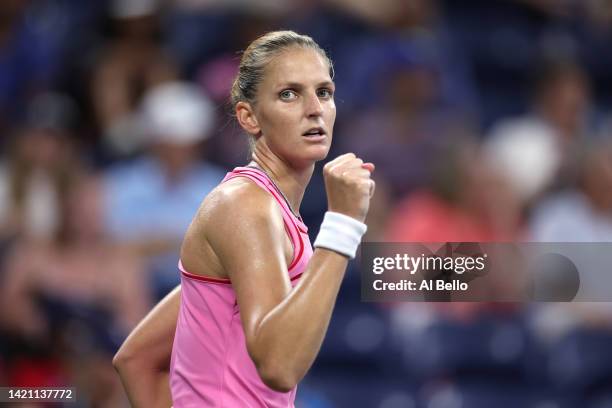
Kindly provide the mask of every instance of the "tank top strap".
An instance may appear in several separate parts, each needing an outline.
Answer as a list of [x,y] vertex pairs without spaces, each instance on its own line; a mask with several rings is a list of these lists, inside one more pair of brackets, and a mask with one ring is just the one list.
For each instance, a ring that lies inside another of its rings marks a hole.
[[294,256],[288,268],[289,273],[299,261],[303,254],[305,249],[305,243],[300,232],[304,233],[308,232],[306,226],[294,215],[280,192],[265,173],[258,169],[251,167],[238,167],[226,175],[222,183],[237,177],[245,177],[253,181],[260,187],[269,192],[281,208],[285,228],[291,240],[292,245],[294,249]]

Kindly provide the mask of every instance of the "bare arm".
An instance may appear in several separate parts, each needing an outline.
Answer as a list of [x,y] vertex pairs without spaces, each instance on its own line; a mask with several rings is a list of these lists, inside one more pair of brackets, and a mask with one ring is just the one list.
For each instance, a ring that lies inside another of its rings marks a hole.
[[[248,349],[262,379],[271,388],[284,392],[294,387],[304,376],[312,364],[322,344],[348,261],[346,257],[325,249],[316,249],[298,285],[292,290],[286,271],[287,266],[282,247],[285,234],[282,218],[275,202],[265,193],[256,187],[239,191],[219,207],[224,214],[218,214],[207,232],[208,238],[229,276],[237,296]],[[344,213],[362,221],[365,217],[373,184],[369,177],[373,166],[367,166],[353,155],[345,155],[326,166],[325,173],[330,210]],[[240,212],[242,217],[232,216]]]
[[113,364],[120,376],[130,401],[133,407],[158,407],[169,408],[172,404],[169,382],[169,370],[170,360],[180,303],[180,285],[167,295],[138,325],[127,338],[113,359]]

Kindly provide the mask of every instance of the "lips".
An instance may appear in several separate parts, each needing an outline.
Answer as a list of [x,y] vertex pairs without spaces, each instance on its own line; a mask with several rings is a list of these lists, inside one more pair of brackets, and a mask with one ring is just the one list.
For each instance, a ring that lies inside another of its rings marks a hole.
[[326,134],[325,130],[321,127],[314,127],[307,130],[307,131],[303,133],[303,136],[308,137],[314,137],[321,136],[325,136]]

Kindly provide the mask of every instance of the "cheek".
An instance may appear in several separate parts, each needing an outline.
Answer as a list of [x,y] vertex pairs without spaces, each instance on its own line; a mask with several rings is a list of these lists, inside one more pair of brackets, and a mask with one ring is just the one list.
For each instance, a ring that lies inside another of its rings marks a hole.
[[336,115],[336,107],[334,102],[331,102],[326,114],[326,120],[330,126],[331,127],[333,127],[335,121]]
[[292,131],[296,128],[299,122],[294,115],[288,114],[279,115],[276,121],[276,129],[281,132],[284,133]]
[[277,109],[267,112],[262,113],[262,120],[260,124],[265,134],[267,129],[269,134],[271,132],[277,133],[278,132],[284,132],[290,129],[296,122],[291,113],[281,109]]

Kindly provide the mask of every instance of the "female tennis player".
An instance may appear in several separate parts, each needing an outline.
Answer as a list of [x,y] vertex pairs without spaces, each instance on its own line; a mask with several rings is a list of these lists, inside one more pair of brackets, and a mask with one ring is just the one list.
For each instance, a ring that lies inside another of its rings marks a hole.
[[347,153],[327,163],[323,171],[329,208],[312,249],[298,210],[316,162],[326,157],[330,147],[336,113],[332,65],[325,53],[310,37],[287,31],[269,33],[255,40],[244,52],[232,91],[236,119],[251,138],[252,160],[247,166],[234,169],[204,200],[185,236],[180,257],[181,287],[166,297],[127,338],[114,360],[132,404],[138,407],[171,406],[176,407],[293,407],[297,385],[314,361],[325,335],[348,260],[354,256],[366,228],[364,223],[375,182],[369,177],[375,166]]

